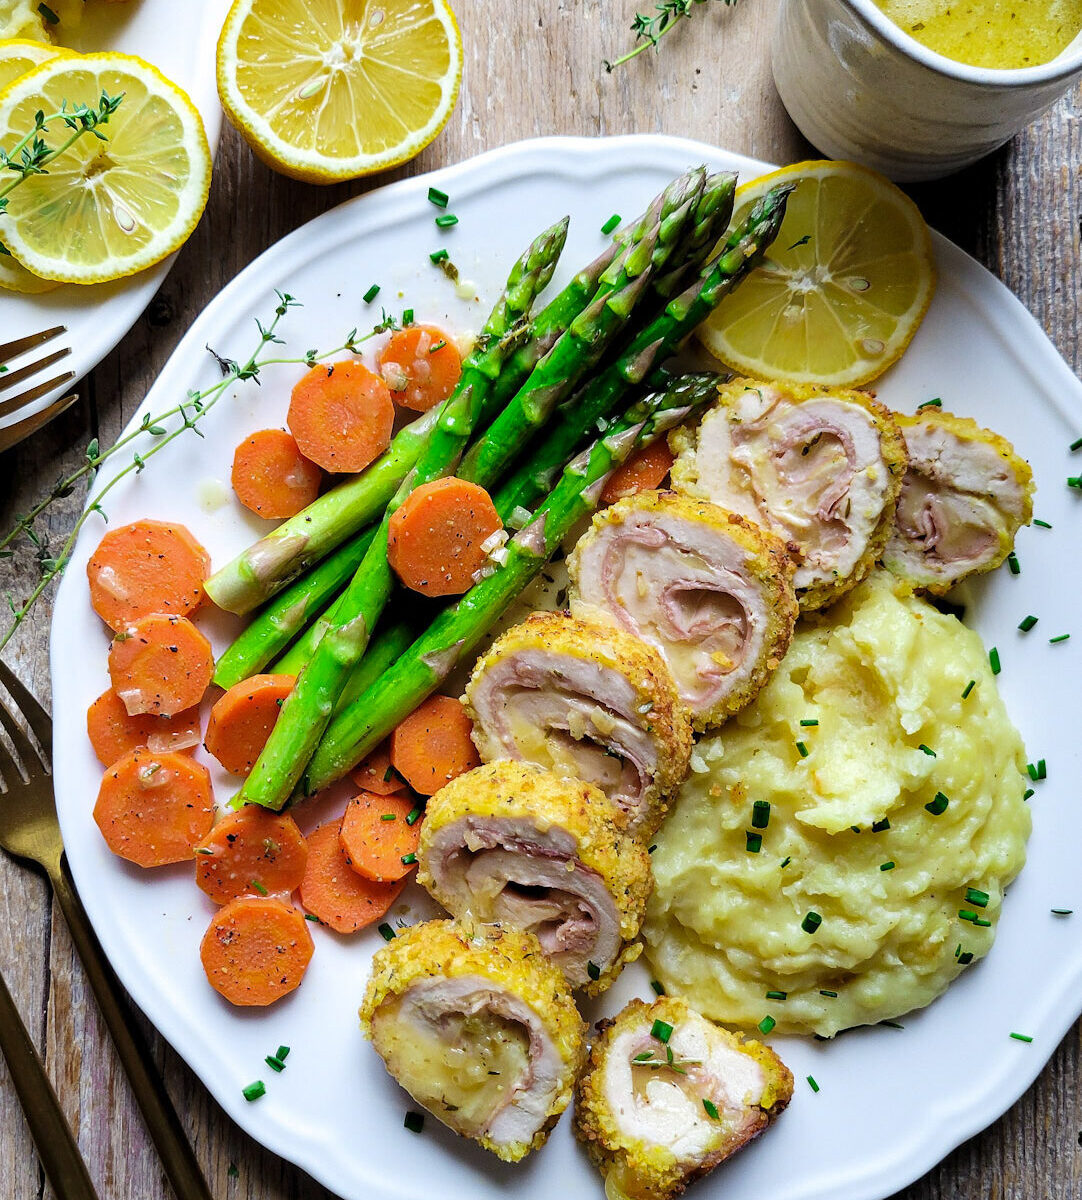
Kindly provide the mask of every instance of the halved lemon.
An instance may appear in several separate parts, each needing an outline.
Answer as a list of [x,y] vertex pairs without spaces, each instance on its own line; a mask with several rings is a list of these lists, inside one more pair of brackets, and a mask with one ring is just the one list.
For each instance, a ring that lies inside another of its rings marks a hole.
[[217,67],[218,92],[225,111],[262,161],[284,174],[308,182],[329,183],[384,170],[413,158],[439,134],[455,106],[462,74],[462,44],[453,11],[443,0],[234,0],[218,42]]
[[725,364],[748,376],[853,387],[874,379],[900,357],[922,321],[935,291],[936,271],[930,233],[916,205],[886,178],[855,163],[813,160],[793,165],[752,181],[737,191],[736,223],[770,187],[782,182],[796,183],[781,230],[766,258],[696,332],[705,347]]
[[[52,59],[20,77],[0,93],[0,144],[9,149],[34,126],[35,112],[51,114],[80,103],[94,108],[103,92],[124,96],[118,110],[101,129],[106,141],[86,133],[48,165],[48,173],[31,176],[8,195],[8,209],[0,215],[0,240],[18,261],[36,275],[61,282],[96,283],[127,276],[151,266],[175,251],[190,235],[205,207],[211,176],[211,156],[201,118],[188,96],[144,60],[113,52]],[[43,136],[50,146],[58,146],[70,131],[57,119]]]

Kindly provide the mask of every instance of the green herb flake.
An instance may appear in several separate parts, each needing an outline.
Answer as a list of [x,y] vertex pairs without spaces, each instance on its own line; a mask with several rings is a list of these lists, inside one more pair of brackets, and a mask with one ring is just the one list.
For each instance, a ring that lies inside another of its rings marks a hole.
[[40,15],[50,24],[54,25],[59,24],[59,17],[54,10],[44,3],[39,3],[37,9]]
[[407,866],[415,864],[417,860],[416,853],[412,852],[405,855],[401,856],[400,860],[402,864]]
[[886,1027],[900,1030],[904,1029],[904,1026],[898,1022],[891,1020],[883,1020],[877,1023]]
[[818,930],[822,923],[822,919],[821,915],[811,909],[805,916],[801,923],[802,929],[809,934],[813,934]]
[[1073,909],[1058,908],[1054,908],[1050,910],[1053,915],[1060,916],[1069,916],[1073,914]]
[[970,695],[976,684],[976,680],[970,680],[961,694],[961,697],[964,701]]
[[772,990],[765,993],[765,998],[770,999],[783,1001],[787,999],[787,992],[783,991]]
[[1046,529],[1052,529],[1053,527],[1049,522],[1034,518],[1032,522],[1033,525]]
[[812,1075],[807,1075],[806,1080],[813,1093],[817,1093],[821,1090],[819,1085]]
[[587,972],[590,979],[596,981],[600,979],[601,972],[599,966],[592,961],[588,961],[587,966]]
[[1032,788],[1027,788],[1024,792],[1022,797],[1023,801],[1028,801],[1035,793]]
[[758,854],[761,850],[762,846],[762,835],[751,831],[746,831],[746,852]]
[[918,749],[927,755],[934,758],[937,757],[936,752],[922,742],[918,747]]
[[942,815],[946,810],[949,805],[949,798],[942,792],[938,790],[932,800],[924,806],[929,813],[936,816]]
[[275,1056],[279,1061],[284,1062],[290,1053],[291,1048],[287,1045],[280,1045],[277,1050]]
[[663,985],[657,980],[651,980],[650,985],[655,994],[659,996],[665,996],[665,991]]
[[767,1035],[771,1033],[776,1026],[776,1021],[772,1016],[767,1015],[759,1022],[757,1027],[762,1034]]
[[430,253],[429,257],[432,262],[436,264],[443,262],[449,259],[449,253],[447,249],[441,248]]
[[896,865],[894,861],[889,860],[879,865],[879,870],[882,872],[886,872],[895,869]]
[[428,353],[433,354],[446,347],[447,343],[445,339],[441,339],[429,346]]
[[390,941],[394,939],[396,935],[393,929],[388,923],[384,922],[378,926],[378,932],[381,934],[385,941]]
[[1071,634],[1060,634],[1049,639],[1049,644],[1058,644],[1069,640]]
[[1023,632],[1029,632],[1038,622],[1038,618],[1032,615],[1028,615],[1018,624],[1017,628]]
[[277,1057],[273,1055],[269,1055],[265,1057],[265,1061],[275,1072],[280,1073],[285,1070],[285,1064]]
[[719,1120],[719,1112],[717,1107],[714,1102],[707,1098],[702,1098],[703,1107],[708,1116],[713,1120]]
[[439,208],[446,208],[449,202],[449,198],[448,194],[434,187],[430,187],[428,191],[428,201]]
[[633,1057],[632,1062],[637,1063],[643,1063],[652,1060],[654,1056],[653,1051],[646,1051],[638,1054]]
[[372,284],[364,294],[362,298],[364,303],[369,304],[379,295],[381,289],[379,284]]
[[965,901],[979,908],[986,908],[989,902],[990,898],[989,894],[983,890],[972,888],[967,888],[965,895]]
[[789,865],[792,861],[791,856],[787,856],[781,863],[779,869],[783,869]]
[[1071,443],[1069,448],[1072,452],[1076,451],[1082,447],[1082,436]]
[[838,994],[836,991],[824,989],[820,989],[819,994],[825,997],[832,998],[837,998]]
[[380,821],[389,822],[396,820],[395,814],[391,813],[381,814]]
[[806,728],[817,727],[819,724],[819,719],[800,719],[799,725]]
[[414,321],[414,311],[412,308],[408,308],[403,311],[401,323],[403,327],[412,325]]
[[751,822],[754,829],[764,829],[768,827],[770,816],[770,805],[769,801],[761,800],[756,800],[753,805],[752,820]]
[[421,1133],[424,1125],[424,1115],[411,1110],[405,1113],[403,1124],[406,1129],[414,1133]]
[[888,818],[884,818],[880,820],[872,823],[871,830],[873,832],[882,832],[890,829],[890,823]]
[[266,896],[269,894],[267,888],[259,881],[254,879],[250,881],[250,885],[260,896]]
[[1021,570],[1019,562],[1015,552],[1013,550],[1008,554],[1007,561],[1009,570],[1012,575],[1019,575]]
[[1009,1036],[1012,1039],[1020,1041],[1028,1044],[1033,1042],[1034,1038],[1031,1036],[1015,1032],[1011,1032]]
[[916,411],[918,412],[927,407],[942,407],[942,402],[941,398],[937,397],[918,404]]
[[973,952],[962,952],[957,955],[957,960],[960,966],[969,965],[973,960]]
[[422,816],[422,810],[420,807],[416,807],[406,816],[406,821],[407,825],[412,827]]
[[436,226],[442,229],[452,227],[458,224],[459,219],[455,214],[446,213],[435,218],[435,222]]
[[796,741],[796,748],[801,758],[807,758],[809,754],[809,751],[806,745],[803,741]]
[[1032,781],[1036,782],[1038,778],[1037,768],[1035,764],[1031,763],[1027,763],[1026,768],[1027,773]]
[[622,219],[619,214],[614,213],[607,219],[601,227],[600,232],[604,235],[611,235],[619,225]]
[[227,1170],[227,1177],[231,1179],[235,1179],[239,1178],[239,1170],[235,1162],[230,1161]]
[[1073,477],[1067,477],[1066,482],[1067,486],[1071,488],[1078,489],[1082,488],[1082,477],[1077,476]]
[[247,1101],[252,1102],[264,1096],[266,1092],[266,1088],[264,1082],[259,1079],[242,1088],[242,1094]]
[[320,923],[319,919],[316,915],[309,913],[305,913],[305,920],[315,923]]
[[997,647],[990,648],[988,657],[992,674],[998,676],[1001,671],[1001,664],[1000,657]]
[[651,1035],[655,1040],[667,1045],[673,1031],[673,1026],[660,1019],[655,1019],[652,1024],[651,1031]]
[[978,916],[972,922],[975,926],[982,927],[991,927],[992,923],[990,919]]
[[977,921],[978,915],[974,910],[966,909],[958,909],[958,915],[959,919],[973,923]]

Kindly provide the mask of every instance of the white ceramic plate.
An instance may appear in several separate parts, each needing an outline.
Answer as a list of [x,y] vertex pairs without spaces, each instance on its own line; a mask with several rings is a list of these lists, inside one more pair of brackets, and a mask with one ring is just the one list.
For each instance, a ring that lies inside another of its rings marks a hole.
[[[12,363],[12,367],[38,360],[48,350],[69,346],[72,353],[40,376],[24,382],[24,389],[71,369],[76,379],[61,385],[24,408],[0,418],[0,430],[42,409],[62,394],[68,392],[111,351],[147,307],[175,260],[175,255],[139,275],[105,284],[86,286],[67,285],[42,295],[24,296],[0,288],[0,344],[57,325],[66,325],[68,333]],[[230,0],[131,0],[126,4],[110,4],[97,0],[87,5],[83,23],[70,45],[81,52],[110,49],[132,54],[150,61],[188,93],[200,111],[211,147],[216,147],[222,119],[215,82],[215,43]]]
[[[932,396],[1004,433],[1033,464],[1039,487],[1035,512],[1056,528],[1023,530],[1018,545],[1021,575],[1002,572],[974,589],[968,617],[1002,657],[1001,687],[1033,759],[1046,758],[1049,779],[1036,785],[1030,864],[1009,892],[994,951],[928,1009],[905,1019],[903,1030],[875,1026],[826,1042],[778,1038],[777,1048],[798,1079],[792,1107],[770,1133],[698,1186],[696,1195],[748,1200],[879,1200],[906,1184],[1005,1110],[1031,1082],[1077,1014],[1082,993],[1082,874],[1076,869],[1082,814],[1071,785],[1081,772],[1076,703],[1069,680],[1078,679],[1080,562],[1074,552],[1078,497],[1063,481],[1080,468],[1067,450],[1082,425],[1082,389],[1029,314],[991,275],[942,238],[935,239],[942,279],[932,309],[903,361],[880,383],[880,396],[908,411]],[[562,1120],[545,1150],[510,1168],[428,1120],[421,1137],[402,1128],[409,1103],[359,1033],[356,1014],[378,932],[343,939],[317,928],[317,951],[302,988],[270,1011],[245,1012],[228,1007],[205,983],[197,948],[213,908],[192,883],[190,866],[145,873],[111,856],[90,817],[101,770],[85,738],[84,710],[106,685],[107,636],[88,604],[84,568],[104,526],[90,521],[57,598],[52,642],[57,794],[64,836],[76,881],[105,949],[133,997],[245,1131],[350,1200],[398,1197],[493,1200],[513,1189],[518,1200],[597,1200],[602,1186]],[[599,227],[612,212],[633,215],[675,174],[700,160],[755,176],[767,167],[701,144],[657,137],[556,139],[522,143],[348,202],[288,236],[240,274],[194,323],[133,421],[216,378],[203,344],[239,359],[252,347],[253,319],[269,313],[278,287],[303,300],[284,328],[291,350],[333,344],[341,331],[377,320],[380,303],[461,329],[477,329],[510,263],[533,234],[568,210],[574,218],[560,281],[602,247]],[[208,479],[227,480],[234,446],[253,428],[281,423],[296,369],[283,366],[221,404],[207,423],[208,437],[179,439],[139,477],[130,477],[108,502],[111,525],[146,516],[186,521],[221,565],[263,527],[231,501],[211,514],[204,510]],[[444,243],[485,302],[461,302],[427,255]],[[446,190],[461,221],[452,231],[437,231],[426,195],[430,182]],[[647,993],[647,973],[639,966],[627,972],[605,1006],[614,1010],[633,992]],[[292,1046],[287,1071],[276,1077],[262,1062],[281,1042]],[[200,618],[221,650],[231,630],[226,618]],[[266,1078],[266,1098],[248,1104],[240,1089],[254,1078]],[[1041,623],[1027,636],[1015,627],[1031,611]],[[373,281],[383,288],[374,306],[360,297]],[[322,816],[309,808],[297,814],[308,829]],[[1075,640],[1050,646],[1049,636],[1073,631]],[[1053,906],[1077,910],[1073,919],[1051,916]],[[1034,1037],[1031,1045],[1009,1038],[1012,1030]]]

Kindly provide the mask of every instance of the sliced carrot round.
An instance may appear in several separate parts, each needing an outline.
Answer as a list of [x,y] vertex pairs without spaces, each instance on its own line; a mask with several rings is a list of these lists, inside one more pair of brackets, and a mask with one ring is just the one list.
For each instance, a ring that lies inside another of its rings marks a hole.
[[359,472],[388,447],[393,427],[394,408],[388,387],[381,378],[358,361],[315,366],[294,386],[288,411],[287,423],[302,453],[313,462],[330,472]]
[[461,373],[461,356],[454,342],[438,327],[426,325],[413,325],[394,333],[378,357],[380,369],[395,402],[414,411],[427,411],[447,398],[458,383]]
[[352,779],[362,790],[381,795],[390,795],[405,789],[405,783],[393,768],[390,758],[389,742],[385,741],[377,747],[360,763],[351,772]]
[[118,695],[111,687],[95,700],[87,710],[87,732],[95,753],[103,766],[110,766],[124,755],[138,748],[147,748],[153,753],[190,751],[201,742],[199,708],[193,708],[169,717],[146,715],[130,716]]
[[195,850],[197,885],[215,902],[223,904],[241,895],[279,893],[287,896],[300,886],[308,855],[307,844],[294,819],[289,814],[275,813],[256,806],[247,806],[222,818]]
[[414,790],[424,795],[432,795],[452,779],[480,765],[480,759],[471,737],[472,724],[459,699],[438,695],[430,697],[391,733],[390,751],[392,764]]
[[216,701],[210,713],[205,742],[206,748],[230,773],[247,776],[266,743],[279,714],[282,703],[294,685],[295,677],[291,675],[266,674],[253,676],[235,685]]
[[388,526],[388,562],[404,585],[427,596],[459,595],[470,589],[476,574],[486,562],[488,551],[487,540],[503,527],[489,494],[478,485],[451,476],[424,484],[414,489],[391,517]]
[[315,947],[303,913],[274,897],[244,896],[231,901],[215,914],[201,942],[200,956],[209,984],[230,1003],[240,1006],[268,1006],[296,989],[303,979]]
[[367,879],[380,883],[397,881],[408,875],[414,868],[421,827],[421,808],[409,793],[383,796],[362,792],[348,803],[341,825],[340,844],[352,869]]
[[659,488],[670,471],[674,461],[674,457],[664,437],[636,451],[610,475],[601,496],[601,505],[609,505],[624,497],[646,490]]
[[155,867],[191,859],[194,849],[211,830],[215,809],[210,777],[205,767],[183,754],[169,753],[155,755],[143,750],[136,750],[117,761],[105,772],[92,816],[113,853],[142,867]]
[[142,520],[107,532],[99,544],[87,566],[92,607],[112,629],[121,630],[133,622],[154,613],[184,616],[195,612],[205,600],[203,583],[210,573],[209,555],[184,526],[150,520]]
[[130,715],[149,714],[172,716],[199,704],[212,678],[214,666],[212,647],[206,638],[187,618],[153,615],[140,619],[115,636],[109,652],[109,671],[112,685]]
[[300,890],[301,903],[306,910],[336,932],[351,933],[370,925],[384,916],[405,885],[406,880],[388,883],[379,883],[366,879],[352,869],[340,844],[341,821],[332,821],[321,826],[308,836],[309,857]]
[[291,517],[312,503],[318,495],[322,477],[322,469],[302,454],[294,437],[283,429],[266,429],[257,431],[244,440],[235,451],[231,477],[235,493],[242,504],[262,517],[275,519]]

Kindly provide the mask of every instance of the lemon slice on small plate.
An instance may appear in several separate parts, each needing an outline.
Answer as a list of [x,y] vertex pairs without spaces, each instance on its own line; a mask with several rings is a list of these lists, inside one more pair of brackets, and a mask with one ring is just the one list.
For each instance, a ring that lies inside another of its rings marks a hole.
[[[105,141],[86,133],[48,165],[48,173],[31,176],[9,194],[7,210],[0,215],[0,240],[23,266],[42,278],[75,283],[97,283],[133,274],[163,260],[187,239],[205,208],[211,176],[211,155],[200,115],[186,94],[145,61],[118,52],[54,58],[21,76],[0,93],[0,145],[10,148],[35,125],[35,112],[58,113],[64,104],[95,106],[103,92],[124,97],[117,111],[101,129]],[[69,132],[60,119],[51,123],[44,139],[57,147]]]
[[446,0],[262,0],[235,0],[224,24],[218,46],[217,79],[222,106],[260,159],[276,170],[306,182],[329,183],[384,170],[413,158],[439,134],[455,106],[462,74],[462,46],[457,24]]
[[734,225],[768,188],[783,182],[796,183],[781,230],[763,263],[730,295],[696,333],[704,346],[727,366],[751,376],[851,387],[873,380],[901,356],[927,311],[935,290],[936,272],[929,230],[916,206],[894,184],[872,170],[847,162],[814,161],[795,164],[754,180],[738,190]]

